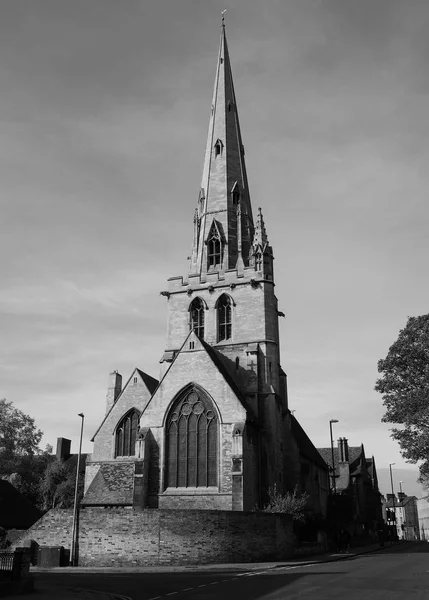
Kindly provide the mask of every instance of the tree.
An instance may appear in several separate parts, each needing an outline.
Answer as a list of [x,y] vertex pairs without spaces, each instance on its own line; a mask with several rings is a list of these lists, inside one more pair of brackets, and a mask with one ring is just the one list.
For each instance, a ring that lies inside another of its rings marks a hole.
[[2,461],[14,459],[23,456],[32,456],[40,452],[38,446],[41,440],[43,434],[41,430],[36,427],[34,419],[20,410],[14,407],[12,402],[9,402],[5,399],[0,399],[0,452],[2,457]]
[[386,411],[382,419],[383,422],[401,425],[401,428],[395,427],[391,428],[391,437],[399,443],[402,456],[410,462],[415,463],[419,461],[423,461],[420,467],[421,480],[426,480],[429,473],[429,314],[416,317],[409,317],[405,328],[400,331],[397,339],[391,346],[385,359],[378,360],[378,370],[381,376],[376,382],[375,390],[381,393]]
[[305,514],[304,510],[310,495],[304,491],[301,495],[298,491],[298,486],[295,486],[294,490],[292,493],[288,491],[286,494],[281,494],[277,489],[275,484],[273,489],[269,488],[269,502],[264,509],[264,512],[277,513],[284,513],[292,516],[293,520],[305,522]]
[[[74,461],[69,461],[65,462],[59,459],[54,459],[48,464],[40,484],[40,493],[42,508],[45,510],[53,508],[69,508],[73,506],[74,500],[75,481],[76,473],[76,465]],[[78,499],[81,499],[83,492],[83,479],[80,477],[80,488],[78,491]]]

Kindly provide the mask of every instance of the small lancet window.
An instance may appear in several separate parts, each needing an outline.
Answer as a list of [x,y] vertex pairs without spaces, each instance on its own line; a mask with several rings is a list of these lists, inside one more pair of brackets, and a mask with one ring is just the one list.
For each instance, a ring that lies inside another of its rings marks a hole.
[[215,158],[222,154],[223,149],[223,145],[221,141],[221,140],[218,139],[215,144],[214,148],[215,152]]
[[233,185],[231,196],[233,205],[238,205],[241,196],[239,187],[237,182]]
[[220,268],[221,264],[221,242],[219,234],[214,227],[211,232],[210,236],[207,241],[207,259],[208,269]]
[[218,334],[218,341],[221,341],[229,339],[232,337],[232,318],[231,299],[224,293],[219,299],[217,306]]
[[263,262],[262,255],[259,251],[255,255],[255,268],[257,271],[261,271],[262,269]]
[[195,298],[192,302],[189,309],[190,317],[189,325],[191,330],[193,329],[198,337],[201,339],[204,339],[204,305],[203,301],[199,298]]

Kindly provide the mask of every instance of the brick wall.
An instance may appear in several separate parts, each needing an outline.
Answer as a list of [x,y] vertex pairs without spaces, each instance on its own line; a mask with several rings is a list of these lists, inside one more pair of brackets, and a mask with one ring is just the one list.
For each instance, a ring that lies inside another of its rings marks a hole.
[[[231,562],[237,561],[244,562],[270,560],[280,560],[292,555],[292,520],[285,515],[223,511],[151,510],[136,512],[130,509],[119,509],[87,508],[80,511],[78,549],[80,566],[114,566],[195,564]],[[40,545],[59,545],[70,546],[72,511],[55,509],[49,512],[24,534],[26,539],[33,539]]]

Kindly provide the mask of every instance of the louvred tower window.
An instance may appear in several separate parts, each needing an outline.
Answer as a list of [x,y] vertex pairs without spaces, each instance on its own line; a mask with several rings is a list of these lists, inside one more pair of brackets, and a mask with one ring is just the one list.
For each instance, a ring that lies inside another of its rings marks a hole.
[[133,410],[123,417],[117,427],[115,437],[115,457],[122,456],[135,456],[135,446],[138,427],[139,417],[137,411]]
[[199,390],[193,388],[185,393],[173,406],[167,419],[166,436],[166,463],[165,486],[170,488],[187,487],[208,487],[217,485],[218,421],[212,402],[206,395]]
[[204,305],[203,301],[199,298],[195,298],[192,302],[189,309],[190,317],[190,330],[194,330],[196,334],[200,339],[204,339]]
[[232,316],[231,299],[224,293],[219,299],[217,306],[218,332],[218,341],[226,340],[232,338]]

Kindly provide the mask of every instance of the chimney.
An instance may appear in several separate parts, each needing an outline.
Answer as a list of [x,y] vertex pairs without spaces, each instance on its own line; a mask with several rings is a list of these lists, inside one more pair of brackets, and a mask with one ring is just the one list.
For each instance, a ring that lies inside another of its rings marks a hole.
[[109,374],[109,382],[108,389],[106,397],[106,414],[108,413],[116,401],[122,389],[122,376],[116,370]]
[[65,460],[69,458],[71,454],[70,455],[71,444],[71,440],[65,438],[59,437],[57,439],[56,458],[59,460]]
[[388,493],[386,494],[387,500],[388,502],[393,500],[395,497],[395,495],[390,493]]
[[406,493],[402,492],[398,492],[398,498],[400,501],[406,498]]
[[348,440],[345,438],[339,438],[338,441],[338,446],[339,462],[349,462]]

